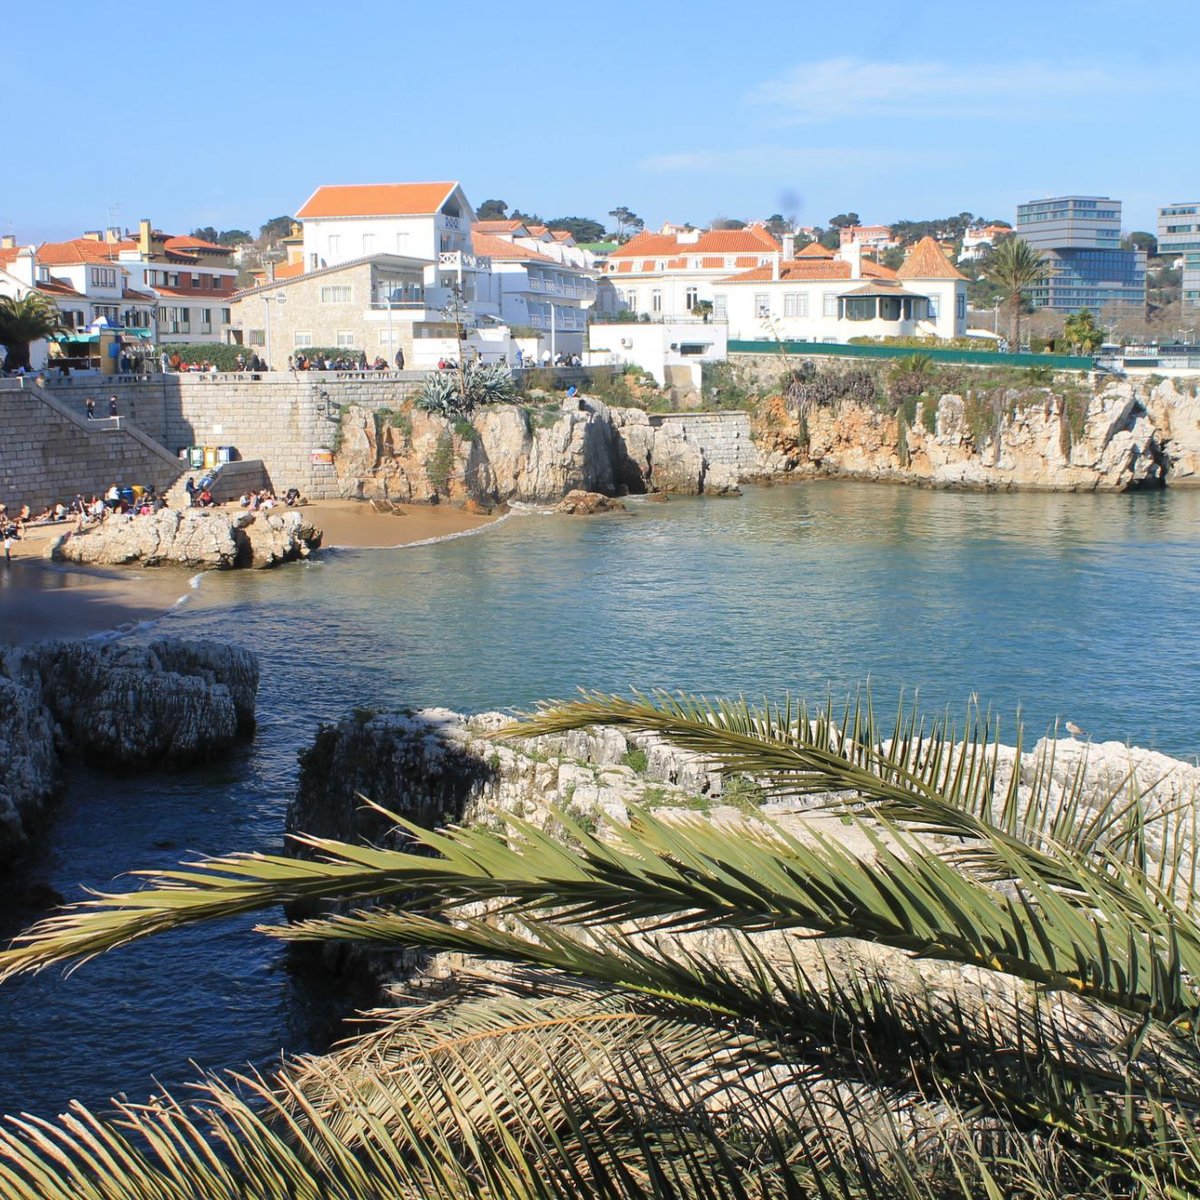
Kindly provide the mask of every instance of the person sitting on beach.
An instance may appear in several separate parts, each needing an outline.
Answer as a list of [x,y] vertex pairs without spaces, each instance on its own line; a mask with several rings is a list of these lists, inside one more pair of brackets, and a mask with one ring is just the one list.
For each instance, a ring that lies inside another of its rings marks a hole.
[[61,522],[66,520],[68,515],[68,508],[60,501],[54,506],[53,513],[53,520],[57,522]]
[[200,491],[198,498],[194,502],[203,508],[213,507],[215,504],[211,491],[206,487]]
[[4,545],[4,553],[6,563],[11,561],[11,552],[14,542],[20,539],[21,534],[19,526],[11,523],[5,522],[3,531]]
[[285,503],[290,507],[297,506],[300,502],[301,496],[298,488],[293,486],[289,488],[285,494]]
[[251,493],[243,493],[239,498],[238,502],[241,508],[249,508],[252,502],[251,497]]

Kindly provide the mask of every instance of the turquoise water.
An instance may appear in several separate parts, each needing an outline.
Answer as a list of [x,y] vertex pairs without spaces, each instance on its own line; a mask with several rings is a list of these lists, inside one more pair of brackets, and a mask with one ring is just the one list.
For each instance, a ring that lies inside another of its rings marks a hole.
[[[1124,739],[1186,757],[1200,753],[1200,587],[1200,493],[1094,496],[961,494],[825,482],[748,491],[741,499],[632,502],[630,515],[597,518],[513,517],[474,536],[392,551],[332,551],[282,571],[209,575],[188,602],[161,622],[163,633],[238,640],[261,654],[260,728],[253,744],[218,772],[121,780],[78,777],[33,875],[71,898],[128,867],[171,864],[185,854],[277,845],[300,750],[320,723],[358,706],[445,705],[466,710],[523,705],[586,688],[669,687],[719,694],[842,696],[869,678],[880,709],[890,709],[900,688],[918,691],[927,710],[960,709],[972,693],[1010,719],[1020,705],[1030,734],[1042,734],[1059,715],[1085,727],[1095,739]],[[280,954],[251,936],[247,921],[233,931],[207,928],[116,953],[66,979],[50,974],[0,988],[0,1110],[54,1111],[75,1095],[96,1103],[118,1089],[138,1098],[153,1089],[152,1072],[168,1083],[190,1077],[189,1058],[205,1067],[269,1061],[281,1049],[313,1045],[327,1010],[317,994],[291,977]]]

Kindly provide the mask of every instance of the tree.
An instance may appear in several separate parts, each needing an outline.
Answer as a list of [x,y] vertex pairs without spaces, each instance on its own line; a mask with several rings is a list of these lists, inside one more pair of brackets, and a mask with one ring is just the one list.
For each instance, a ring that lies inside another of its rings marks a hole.
[[[627,240],[628,237],[644,228],[644,221],[640,218],[627,207],[619,206],[608,213],[617,223],[616,236],[619,241]],[[630,230],[632,232],[627,235],[626,230]]]
[[794,222],[778,213],[774,213],[765,220],[764,225],[776,238],[781,238],[785,235],[792,233],[794,228]]
[[861,222],[859,215],[855,212],[849,212],[840,214],[834,217],[830,218],[829,224],[832,228],[837,229],[859,225]]
[[509,219],[516,220],[528,225],[535,225],[542,224],[542,218],[537,213],[526,213],[518,208],[514,208],[511,213]]
[[1048,277],[1049,267],[1041,255],[1026,242],[1018,237],[1010,237],[997,242],[993,247],[984,269],[984,276],[998,286],[1010,308],[1012,336],[1011,345],[1014,351],[1020,350],[1020,316],[1025,292]]
[[248,230],[240,229],[223,230],[216,239],[217,243],[226,246],[234,246],[252,241],[253,237]]
[[546,221],[547,228],[554,230],[564,230],[571,233],[577,243],[599,242],[605,240],[606,230],[603,224],[592,219],[576,217],[562,217]]
[[30,369],[30,343],[49,337],[64,329],[58,307],[48,298],[35,290],[20,298],[0,297],[0,344],[6,348],[4,370],[11,371],[21,367]]
[[1105,340],[1104,330],[1097,326],[1093,315],[1088,309],[1084,308],[1068,317],[1064,323],[1063,336],[1075,354],[1093,355]]
[[284,215],[270,219],[260,227],[260,238],[268,244],[272,244],[290,235],[294,218]]
[[220,235],[216,229],[210,226],[193,229],[190,235],[195,238],[216,244]]
[[[370,947],[438,947],[485,958],[456,994],[405,1004],[332,1059],[296,1064],[272,1079],[210,1080],[191,1102],[166,1096],[101,1117],[77,1105],[59,1121],[20,1120],[0,1130],[0,1193],[6,1197],[128,1196],[505,1197],[872,1197],[1193,1200],[1200,1195],[1200,901],[1193,874],[1193,807],[1117,780],[1113,792],[1088,792],[1082,776],[1044,756],[1029,773],[1004,767],[991,719],[971,710],[961,739],[951,722],[901,709],[893,729],[876,728],[869,699],[844,710],[594,695],[540,712],[501,737],[559,736],[598,725],[662,736],[720,769],[726,798],[820,797],[824,810],[785,827],[757,812],[741,820],[644,811],[597,829],[558,810],[549,826],[501,816],[498,826],[428,831],[400,821],[403,850],[305,838],[306,858],[237,854],[148,875],[141,891],[96,896],[43,921],[0,956],[4,976],[62,963],[202,920],[350,896],[353,906],[264,932],[294,941],[359,941]],[[530,972],[485,973],[487,959],[525,966]]]
[[502,220],[507,218],[508,204],[502,200],[496,199],[487,199],[476,210],[477,220]]
[[747,223],[740,219],[721,216],[716,216],[710,223],[711,230],[740,230],[746,228]]
[[1143,231],[1134,231],[1122,239],[1122,249],[1144,250],[1149,258],[1158,256],[1158,239],[1154,234]]

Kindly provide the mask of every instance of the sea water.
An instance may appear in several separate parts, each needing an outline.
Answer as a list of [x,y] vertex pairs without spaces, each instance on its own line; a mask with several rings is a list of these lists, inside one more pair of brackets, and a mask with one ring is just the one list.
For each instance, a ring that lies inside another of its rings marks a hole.
[[[512,517],[473,536],[394,550],[328,551],[284,570],[212,574],[154,632],[241,642],[262,658],[258,734],[222,766],[190,774],[121,778],[77,773],[28,877],[73,899],[131,868],[168,866],[189,855],[278,847],[301,751],[321,724],[359,707],[444,705],[467,711],[524,706],[578,689],[671,688],[719,696],[842,698],[869,680],[878,711],[889,712],[902,689],[927,711],[961,710],[973,694],[1000,713],[1009,739],[1018,707],[1031,737],[1068,718],[1099,740],[1119,739],[1189,758],[1200,752],[1200,492],[1108,496],[973,494],[818,482],[748,491],[737,499],[632,500],[629,514],[574,519],[533,513]],[[58,970],[0,987],[0,1111],[56,1112],[75,1096],[95,1105],[118,1091],[137,1099],[208,1069],[277,1062],[281,1052],[320,1046],[329,1033],[330,997],[289,971],[286,956],[243,920],[181,932],[111,953],[64,979]]]

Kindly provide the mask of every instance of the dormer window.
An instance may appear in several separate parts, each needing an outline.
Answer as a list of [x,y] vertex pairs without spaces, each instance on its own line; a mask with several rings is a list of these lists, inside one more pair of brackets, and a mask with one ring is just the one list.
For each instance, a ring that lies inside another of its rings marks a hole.
[[37,281],[40,283],[49,283],[51,279],[49,268],[46,266],[38,266],[37,271]]

